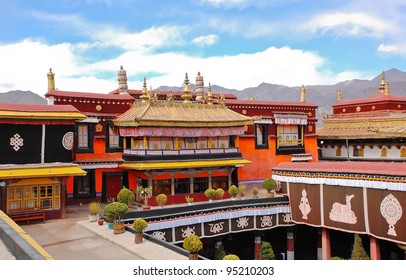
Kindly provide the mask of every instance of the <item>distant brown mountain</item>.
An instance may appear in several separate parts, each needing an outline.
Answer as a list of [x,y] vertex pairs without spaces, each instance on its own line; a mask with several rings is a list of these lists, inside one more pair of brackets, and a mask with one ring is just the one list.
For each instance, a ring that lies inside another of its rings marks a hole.
[[16,91],[11,91],[4,93],[0,93],[0,102],[9,103],[30,104],[47,104],[47,100],[44,98],[30,91],[26,91],[14,90]]
[[[371,80],[362,80],[356,79],[348,81],[344,81],[333,85],[306,85],[307,101],[312,102],[318,105],[318,118],[320,119],[323,114],[329,114],[332,110],[332,106],[335,102],[337,97],[337,89],[341,89],[342,95],[342,99],[346,100],[364,98],[372,95],[377,92],[381,79],[381,73],[377,73],[377,76]],[[215,85],[212,86],[212,91],[216,93],[230,93],[234,94],[240,99],[249,99],[252,95],[257,100],[292,101],[298,101],[300,97],[300,87],[290,87],[266,83],[262,83],[256,87],[247,88],[243,90],[229,89]],[[30,91],[17,91],[19,90],[5,93],[0,93],[0,102],[40,104],[47,104],[46,99]],[[390,85],[390,92],[395,95],[402,96],[406,96],[406,73],[396,69],[391,69],[385,72],[385,76]],[[172,87],[162,86],[155,90],[166,91],[171,90],[175,92],[181,91],[181,87]]]

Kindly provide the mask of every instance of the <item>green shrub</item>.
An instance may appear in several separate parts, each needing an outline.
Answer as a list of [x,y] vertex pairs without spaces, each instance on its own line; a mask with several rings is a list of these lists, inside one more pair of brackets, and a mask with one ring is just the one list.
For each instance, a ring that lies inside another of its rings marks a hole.
[[132,225],[134,230],[136,231],[134,232],[141,233],[147,228],[148,224],[145,220],[141,218],[138,218],[134,220],[133,225]]
[[167,196],[164,194],[159,194],[156,198],[156,202],[161,206],[165,205],[167,201]]
[[99,202],[91,202],[90,204],[89,202],[88,208],[89,206],[89,211],[90,215],[98,215],[99,213],[99,212],[101,205]]
[[258,187],[253,187],[252,190],[252,194],[255,196],[257,196],[259,192],[259,191]]
[[330,260],[344,260],[346,259],[336,256],[332,257],[331,256]]
[[262,242],[259,253],[259,259],[262,260],[276,260],[276,258],[272,247],[270,243],[271,242]]
[[266,190],[269,194],[270,193],[277,188],[277,182],[272,178],[267,178],[267,179],[263,181],[262,186],[262,188]]
[[184,239],[183,246],[184,249],[191,253],[197,253],[201,250],[203,249],[203,244],[198,236],[194,235],[190,235]]
[[225,193],[225,191],[221,188],[219,188],[215,190],[215,197],[218,199],[222,199]]
[[216,191],[214,189],[210,188],[211,189],[206,189],[204,193],[207,198],[210,199],[214,199],[216,194]]
[[223,259],[224,260],[240,260],[240,259],[237,255],[233,254],[227,254],[229,255],[225,255]]
[[117,201],[125,204],[128,205],[135,200],[135,196],[134,193],[125,187],[123,187],[120,191],[117,196]]
[[120,222],[122,217],[128,210],[128,205],[124,203],[120,202],[112,202],[105,207],[103,211],[104,212],[104,216],[111,222],[116,222],[116,221]]
[[370,260],[370,258],[365,250],[363,246],[361,237],[357,234],[354,234],[354,243],[351,256],[351,260]]
[[228,192],[231,196],[232,197],[236,197],[238,195],[239,191],[238,187],[234,185],[233,185],[229,187]]

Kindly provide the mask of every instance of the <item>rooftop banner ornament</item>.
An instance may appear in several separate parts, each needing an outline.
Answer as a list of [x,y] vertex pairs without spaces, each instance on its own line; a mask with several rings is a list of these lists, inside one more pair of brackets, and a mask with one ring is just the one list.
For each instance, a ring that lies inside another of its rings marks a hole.
[[275,122],[275,124],[290,125],[307,125],[307,115],[305,114],[274,114]]

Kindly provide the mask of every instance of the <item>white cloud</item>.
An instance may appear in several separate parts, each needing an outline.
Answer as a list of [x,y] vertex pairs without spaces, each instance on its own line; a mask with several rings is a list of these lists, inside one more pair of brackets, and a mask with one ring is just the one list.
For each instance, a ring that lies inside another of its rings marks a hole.
[[210,46],[215,44],[218,42],[219,38],[218,36],[214,34],[210,34],[210,35],[203,36],[199,36],[199,37],[193,39],[192,42],[196,44],[197,45],[203,45]]
[[[337,82],[337,77],[362,78],[351,73],[332,73],[323,69],[324,59],[315,53],[294,49],[287,47],[279,48],[271,47],[263,51],[229,56],[218,56],[205,58],[186,55],[181,53],[169,52],[157,54],[140,51],[128,51],[113,59],[95,63],[84,64],[81,58],[74,54],[75,46],[69,44],[47,45],[43,43],[26,40],[15,44],[0,46],[0,61],[2,61],[2,78],[5,83],[0,84],[0,93],[15,89],[24,90],[30,90],[41,95],[45,94],[47,89],[47,72],[51,66],[56,75],[55,79],[56,87],[61,90],[106,93],[118,88],[116,72],[122,64],[127,71],[129,88],[136,89],[142,89],[142,79],[132,80],[135,75],[142,76],[148,73],[162,73],[151,77],[147,76],[149,86],[156,88],[163,85],[174,86],[181,86],[184,79],[185,71],[189,73],[190,80],[194,83],[194,76],[200,71],[204,77],[206,85],[210,83],[228,88],[243,89],[247,87],[254,87],[263,82],[292,86],[316,84],[329,84]],[[112,73],[105,79],[100,78],[100,73]]]
[[384,53],[392,55],[399,55],[405,57],[406,57],[406,40],[398,40],[398,43],[386,44],[383,43],[378,46],[378,51]]
[[316,16],[311,19],[308,23],[304,24],[302,30],[309,30],[315,33],[319,33],[323,34],[331,32],[332,33],[339,36],[363,36],[381,38],[393,29],[392,25],[387,21],[381,20],[371,15],[362,13],[347,13],[341,12],[339,13],[329,13]]

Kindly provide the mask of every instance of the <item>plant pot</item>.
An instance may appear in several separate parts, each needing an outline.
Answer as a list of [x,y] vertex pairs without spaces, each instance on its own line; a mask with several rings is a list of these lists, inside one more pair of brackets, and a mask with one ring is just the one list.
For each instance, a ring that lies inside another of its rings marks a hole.
[[256,199],[258,198],[258,195],[253,195],[253,198]]
[[113,229],[113,223],[108,223],[108,227],[109,229]]
[[125,232],[125,226],[123,222],[119,223],[114,223],[113,226],[113,230],[114,234],[120,234]]
[[188,258],[189,256],[189,260],[198,260],[198,253],[189,253]]
[[100,225],[100,226],[104,224],[104,220],[98,220],[98,225]]
[[274,197],[274,193],[273,192],[269,192],[268,194],[267,192],[267,197],[269,198]]
[[143,233],[137,233],[136,231],[135,236],[135,243],[137,244],[141,244],[143,240]]
[[209,203],[213,203],[213,199],[209,199]]
[[90,222],[94,222],[98,221],[99,217],[98,215],[89,215],[89,220]]
[[192,202],[189,202],[186,204],[191,205],[192,205]]

